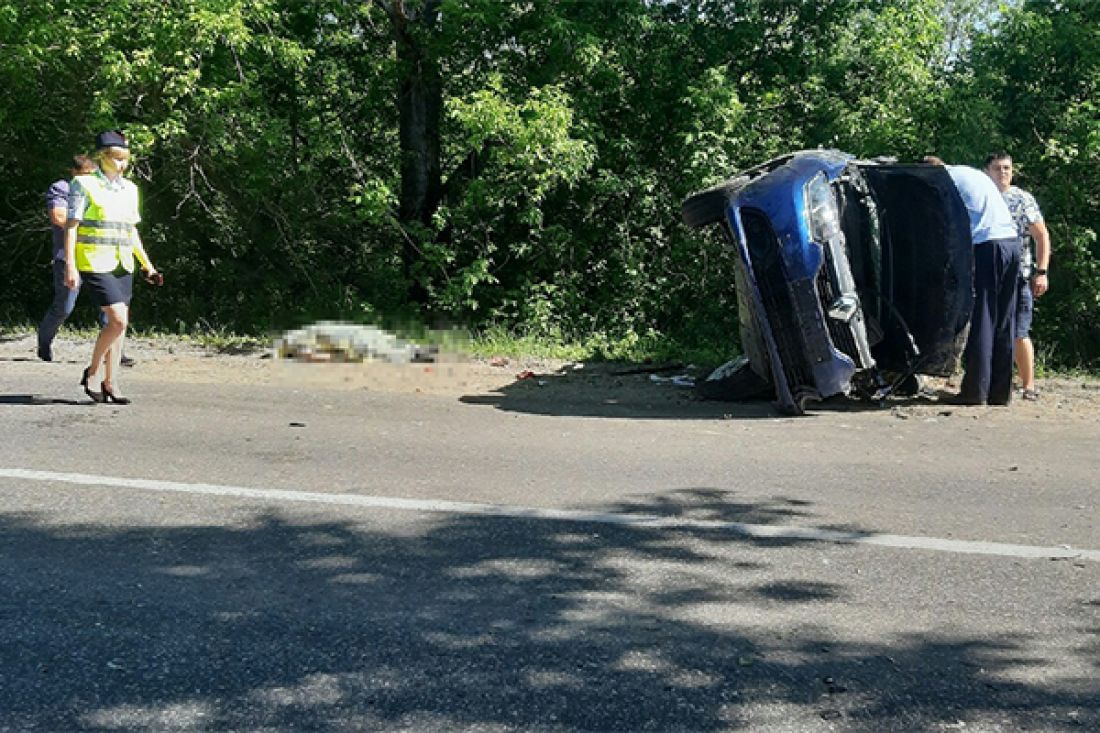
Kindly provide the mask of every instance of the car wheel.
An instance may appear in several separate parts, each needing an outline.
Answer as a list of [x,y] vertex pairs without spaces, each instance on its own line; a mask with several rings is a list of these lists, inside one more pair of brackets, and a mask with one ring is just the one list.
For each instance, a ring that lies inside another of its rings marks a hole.
[[801,416],[805,415],[807,407],[810,402],[817,402],[821,400],[821,396],[814,390],[807,388],[797,388],[792,394],[792,404],[788,405],[778,404],[780,411],[784,414],[790,416]]

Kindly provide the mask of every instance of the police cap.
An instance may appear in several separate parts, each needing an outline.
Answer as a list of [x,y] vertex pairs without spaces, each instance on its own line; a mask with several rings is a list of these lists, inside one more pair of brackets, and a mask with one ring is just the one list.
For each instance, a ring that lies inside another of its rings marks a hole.
[[128,143],[126,138],[122,131],[116,129],[99,133],[96,137],[95,144],[96,150],[100,150],[111,147],[115,147],[128,149]]

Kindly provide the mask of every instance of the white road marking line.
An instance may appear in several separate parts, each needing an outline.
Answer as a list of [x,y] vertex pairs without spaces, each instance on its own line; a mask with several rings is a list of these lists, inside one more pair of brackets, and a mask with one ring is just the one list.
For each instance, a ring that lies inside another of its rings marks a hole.
[[1037,559],[1074,559],[1100,563],[1100,550],[956,540],[929,537],[853,532],[805,527],[751,524],[717,520],[705,520],[642,514],[631,514],[435,500],[421,500],[386,497],[252,488],[200,483],[188,483],[9,468],[0,468],[0,477],[23,480],[68,483],[87,486],[103,486],[151,491],[235,497],[268,501],[314,503],[423,512],[620,525],[631,527],[722,531],[758,539],[784,539],[881,546],[892,548]]

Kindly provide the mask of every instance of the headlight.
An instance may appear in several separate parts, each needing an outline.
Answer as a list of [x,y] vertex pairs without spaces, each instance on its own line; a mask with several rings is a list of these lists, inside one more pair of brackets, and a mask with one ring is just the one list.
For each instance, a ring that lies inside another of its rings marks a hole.
[[824,173],[818,173],[804,185],[804,194],[807,220],[811,239],[818,244],[823,244],[829,241],[839,230],[839,215],[830,185]]

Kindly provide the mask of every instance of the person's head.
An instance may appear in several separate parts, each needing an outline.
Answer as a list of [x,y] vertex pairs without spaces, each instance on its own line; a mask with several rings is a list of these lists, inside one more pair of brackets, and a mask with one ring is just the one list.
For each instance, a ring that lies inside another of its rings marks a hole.
[[96,136],[96,147],[95,158],[101,170],[110,177],[120,175],[125,171],[130,159],[129,145],[125,135],[118,129],[102,132]]
[[922,159],[922,163],[929,165],[940,166],[945,166],[945,162],[940,158],[936,156],[932,155],[927,155]]
[[1013,161],[1010,155],[1006,152],[996,152],[987,156],[985,164],[985,171],[992,179],[996,184],[999,190],[1004,191],[1008,189],[1012,182],[1014,171]]
[[96,168],[96,163],[89,156],[82,154],[78,154],[73,156],[69,169],[71,176],[83,175],[93,173]]

